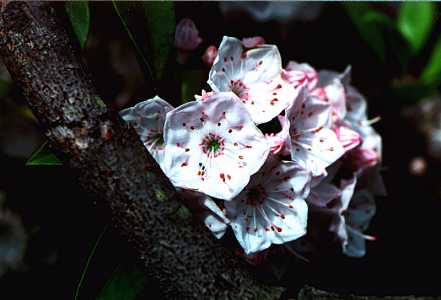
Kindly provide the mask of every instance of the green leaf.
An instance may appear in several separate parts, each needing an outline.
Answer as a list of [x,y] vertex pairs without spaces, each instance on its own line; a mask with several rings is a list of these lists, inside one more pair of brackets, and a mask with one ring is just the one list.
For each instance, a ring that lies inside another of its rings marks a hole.
[[370,8],[368,4],[362,3],[345,2],[344,5],[346,10],[359,32],[361,36],[377,55],[384,61],[386,58],[386,44],[384,32],[384,28],[390,27],[394,27],[392,20],[387,16]]
[[109,281],[108,281],[99,295],[96,299],[99,300],[135,300],[144,287],[146,283],[147,279],[145,275],[138,269],[135,266],[131,267],[127,266],[123,267],[119,266],[115,271]]
[[62,162],[52,153],[48,147],[48,143],[46,141],[39,149],[32,154],[30,159],[26,162],[26,166],[47,165],[62,165]]
[[139,60],[141,63],[146,79],[150,80],[162,78],[166,64],[172,50],[175,26],[175,19],[173,2],[163,1],[165,2],[129,2],[112,0],[114,7],[137,52]]
[[154,61],[155,72],[158,79],[162,78],[165,67],[173,48],[174,36],[176,24],[174,9],[174,5],[172,1],[153,1],[149,2],[142,2],[145,12],[150,35],[150,47]]
[[428,64],[427,64],[422,73],[421,78],[422,82],[426,83],[427,84],[432,84],[436,85],[441,83],[441,37],[440,37],[432,51]]
[[90,15],[88,1],[67,1],[65,8],[75,33],[77,37],[82,48],[84,48],[87,38],[89,32],[90,22]]
[[345,7],[347,12],[353,21],[361,36],[382,61],[385,62],[390,59],[396,60],[400,65],[403,71],[405,71],[410,57],[410,50],[408,42],[403,38],[396,25],[387,15],[373,9],[366,3],[345,2]]
[[423,1],[414,2],[408,1],[410,2],[402,2],[400,8],[397,24],[399,30],[409,43],[414,54],[418,52],[423,47],[425,42],[430,34],[434,23],[435,7],[434,3]]

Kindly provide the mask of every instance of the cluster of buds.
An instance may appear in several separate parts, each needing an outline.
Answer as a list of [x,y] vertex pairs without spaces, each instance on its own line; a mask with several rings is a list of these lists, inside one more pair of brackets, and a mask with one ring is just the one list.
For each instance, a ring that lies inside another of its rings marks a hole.
[[[317,71],[308,64],[291,62],[283,69],[279,51],[275,45],[264,44],[263,39],[238,39],[224,36],[208,76],[208,83],[212,90],[176,108],[157,96],[121,112],[122,117],[134,126],[145,146],[157,161],[163,171],[191,207],[199,206],[203,221],[218,239],[231,229],[245,255],[254,255],[268,249],[274,244],[279,245],[297,240],[311,231],[332,233],[341,244],[343,253],[352,256],[362,256],[365,251],[365,240],[373,238],[364,234],[375,211],[374,195],[385,194],[379,171],[381,156],[381,137],[376,133],[367,117],[367,105],[365,99],[350,83],[350,67],[341,74],[329,71]],[[332,218],[325,228],[311,228],[311,224],[316,224],[311,218],[324,215]],[[268,128],[265,123],[276,124],[280,131],[264,133],[260,128]]]

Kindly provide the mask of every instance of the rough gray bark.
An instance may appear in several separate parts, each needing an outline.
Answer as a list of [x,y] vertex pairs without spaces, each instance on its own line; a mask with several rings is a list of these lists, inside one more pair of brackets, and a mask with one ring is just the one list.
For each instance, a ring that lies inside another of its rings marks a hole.
[[14,81],[20,85],[32,110],[39,121],[50,143],[66,164],[77,171],[83,187],[98,196],[111,211],[112,223],[135,250],[149,275],[158,282],[165,297],[169,299],[274,299],[280,295],[281,289],[266,286],[257,282],[244,264],[214,241],[209,232],[200,226],[193,226],[176,218],[175,213],[180,206],[176,192],[153,159],[144,148],[135,131],[125,125],[116,112],[109,111],[97,94],[85,67],[81,62],[78,49],[73,46],[65,29],[64,21],[57,16],[53,7],[48,2],[9,2],[2,10],[0,17],[0,53]]

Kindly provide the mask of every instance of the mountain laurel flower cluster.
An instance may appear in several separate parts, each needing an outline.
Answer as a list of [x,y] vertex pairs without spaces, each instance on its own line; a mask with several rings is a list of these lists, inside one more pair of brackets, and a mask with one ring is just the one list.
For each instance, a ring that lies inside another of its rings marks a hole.
[[192,100],[175,108],[157,96],[122,111],[120,116],[135,128],[145,146],[177,189],[188,206],[220,240],[229,230],[238,241],[231,246],[240,249],[247,259],[269,250],[272,245],[283,245],[292,249],[290,245],[301,240],[306,249],[320,249],[319,243],[331,234],[345,255],[357,257],[365,255],[365,241],[375,239],[365,232],[375,212],[374,196],[386,196],[380,172],[381,154],[381,138],[372,126],[374,120],[368,120],[366,99],[350,84],[350,67],[341,73],[326,70],[318,71],[306,63],[289,62],[284,69],[277,46],[266,44],[262,37],[247,38],[242,40],[231,37],[223,37],[206,80],[212,91],[203,91]]

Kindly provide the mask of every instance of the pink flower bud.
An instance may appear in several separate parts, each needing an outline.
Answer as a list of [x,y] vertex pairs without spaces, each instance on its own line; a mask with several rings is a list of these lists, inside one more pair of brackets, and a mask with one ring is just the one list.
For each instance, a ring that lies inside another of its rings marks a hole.
[[342,145],[346,152],[353,149],[359,145],[361,141],[361,138],[359,134],[355,131],[345,126],[339,126],[334,129],[334,131],[336,134],[338,139]]
[[285,70],[282,71],[282,77],[287,81],[292,84],[297,88],[306,85],[309,91],[312,91],[316,86],[318,82],[318,74],[316,70],[309,65],[305,63],[298,63],[291,61],[287,66]]
[[356,148],[346,154],[344,163],[349,170],[354,171],[358,171],[375,165],[379,162],[380,158],[378,152],[372,149],[364,148]]
[[217,57],[218,51],[216,46],[215,46],[212,45],[207,48],[202,57],[203,62],[208,66],[212,66],[215,59]]
[[258,46],[259,45],[265,44],[265,41],[263,37],[259,36],[254,36],[256,37],[243,38],[242,41],[244,47],[247,48],[253,48]]
[[199,37],[199,33],[193,21],[188,18],[183,18],[178,24],[176,28],[175,37],[175,47],[181,50],[191,51],[196,49],[203,40]]

